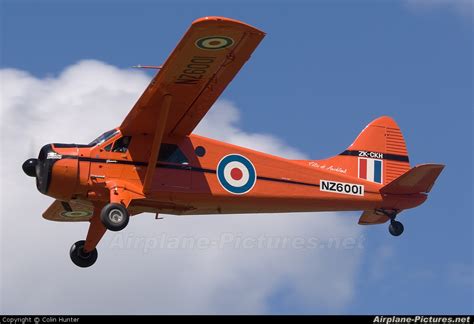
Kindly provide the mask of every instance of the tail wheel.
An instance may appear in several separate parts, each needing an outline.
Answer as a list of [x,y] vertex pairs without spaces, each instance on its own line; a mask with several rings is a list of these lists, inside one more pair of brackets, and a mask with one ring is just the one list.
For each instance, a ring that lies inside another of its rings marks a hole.
[[114,203],[109,203],[101,209],[100,220],[108,230],[115,231],[119,231],[125,228],[129,221],[129,214],[126,208],[122,204]]
[[89,252],[85,252],[84,249],[85,242],[86,241],[82,240],[75,243],[71,246],[70,253],[70,257],[73,263],[78,266],[84,268],[92,266],[96,261],[98,257],[98,253],[96,248],[93,250]]
[[404,229],[404,227],[402,223],[398,221],[392,220],[389,226],[389,231],[391,235],[395,236],[399,236],[403,233]]

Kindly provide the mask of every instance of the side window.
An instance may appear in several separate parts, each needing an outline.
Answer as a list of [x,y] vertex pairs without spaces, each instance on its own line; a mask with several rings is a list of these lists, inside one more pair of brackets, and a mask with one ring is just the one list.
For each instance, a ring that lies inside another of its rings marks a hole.
[[108,144],[104,149],[105,151],[110,152],[110,151],[112,147],[112,143]]
[[187,164],[188,160],[181,150],[180,150],[178,146],[174,144],[167,144],[163,143],[160,147],[159,158],[158,156],[158,161],[164,162],[168,162],[182,164]]
[[125,153],[127,150],[132,137],[128,136],[125,136],[115,141],[115,142],[113,146],[112,151],[113,152]]

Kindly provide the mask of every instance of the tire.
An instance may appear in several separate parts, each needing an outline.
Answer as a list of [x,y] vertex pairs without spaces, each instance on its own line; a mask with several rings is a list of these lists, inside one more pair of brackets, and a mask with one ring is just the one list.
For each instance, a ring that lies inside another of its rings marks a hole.
[[389,231],[391,235],[395,236],[399,236],[403,233],[404,229],[404,227],[402,223],[397,221],[392,221],[390,225],[389,226]]
[[71,246],[70,253],[70,257],[73,263],[79,267],[84,268],[86,268],[92,266],[96,261],[98,257],[98,253],[96,248],[88,253],[84,252],[84,249],[85,241],[83,240],[79,241],[78,241]]
[[100,217],[101,221],[105,227],[109,230],[114,231],[120,231],[126,227],[129,221],[129,214],[126,208],[122,204],[114,203],[110,203],[103,207],[101,211]]

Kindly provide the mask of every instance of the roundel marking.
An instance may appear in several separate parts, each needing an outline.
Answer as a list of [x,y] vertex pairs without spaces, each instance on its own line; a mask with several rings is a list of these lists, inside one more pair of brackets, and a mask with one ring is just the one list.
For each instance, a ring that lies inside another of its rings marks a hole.
[[60,213],[61,216],[66,217],[74,218],[78,217],[82,217],[91,216],[92,214],[91,212],[87,211],[64,211]]
[[244,194],[250,191],[254,186],[256,182],[257,176],[255,168],[251,161],[247,158],[238,154],[231,154],[222,158],[219,162],[217,168],[217,178],[222,187],[227,191],[233,194]]
[[220,50],[231,46],[234,44],[234,40],[232,38],[223,36],[207,36],[209,37],[204,37],[197,40],[195,44],[197,47],[206,50]]

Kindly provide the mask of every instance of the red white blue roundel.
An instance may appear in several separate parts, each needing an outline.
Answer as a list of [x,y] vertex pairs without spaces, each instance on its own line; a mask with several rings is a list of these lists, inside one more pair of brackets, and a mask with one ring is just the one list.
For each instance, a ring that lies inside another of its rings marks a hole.
[[256,172],[255,168],[249,159],[241,155],[236,154],[232,154],[226,156],[219,161],[217,168],[217,177],[222,187],[229,192],[235,194],[244,194],[250,191],[256,183]]

